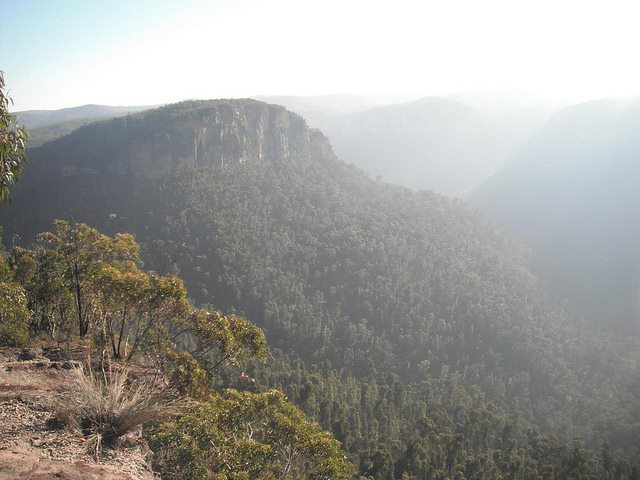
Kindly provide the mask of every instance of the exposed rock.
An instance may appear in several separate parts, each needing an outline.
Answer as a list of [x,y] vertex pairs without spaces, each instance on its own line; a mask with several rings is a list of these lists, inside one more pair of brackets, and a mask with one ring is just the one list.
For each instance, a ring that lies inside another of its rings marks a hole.
[[42,349],[26,348],[19,353],[18,357],[17,357],[19,361],[29,361],[37,359],[42,357]]
[[[185,102],[95,125],[88,125],[46,147],[48,163],[55,167],[55,174],[64,177],[80,175],[122,175],[155,179],[174,168],[182,166],[222,166],[257,161],[288,162],[298,157],[320,152],[332,156],[331,148],[326,138],[318,131],[310,131],[302,117],[279,106],[247,99]],[[39,149],[34,149],[31,157],[34,164],[39,158]],[[56,150],[65,151],[65,157],[56,157]]]
[[65,350],[61,348],[49,347],[43,347],[43,356],[52,361],[59,361],[68,358],[68,354]]

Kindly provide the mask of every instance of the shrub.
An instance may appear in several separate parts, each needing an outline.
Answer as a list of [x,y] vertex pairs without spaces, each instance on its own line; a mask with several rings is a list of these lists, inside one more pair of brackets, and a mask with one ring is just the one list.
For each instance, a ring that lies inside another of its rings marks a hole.
[[29,314],[27,307],[27,302],[25,293],[22,287],[17,284],[6,281],[0,281],[0,345],[15,347],[22,347],[27,345],[29,341],[29,332],[28,328]]
[[282,393],[274,390],[258,394],[227,389],[223,394],[212,394],[208,400],[199,404],[176,422],[162,424],[151,438],[150,446],[154,451],[154,467],[164,478],[185,480],[206,479],[232,480],[247,479],[276,480],[306,478],[316,480],[335,480],[352,478],[353,472],[352,466],[346,461],[339,442],[321,430],[318,424],[308,421],[299,409],[287,401]]

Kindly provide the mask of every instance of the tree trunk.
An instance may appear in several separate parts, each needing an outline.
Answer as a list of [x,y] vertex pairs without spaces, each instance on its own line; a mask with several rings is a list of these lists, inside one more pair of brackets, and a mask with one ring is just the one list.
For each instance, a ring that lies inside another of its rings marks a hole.
[[84,337],[87,332],[87,328],[83,319],[81,292],[81,288],[78,269],[77,261],[74,261],[73,269],[73,273],[75,284],[75,293],[77,309],[78,316],[79,330],[80,338]]

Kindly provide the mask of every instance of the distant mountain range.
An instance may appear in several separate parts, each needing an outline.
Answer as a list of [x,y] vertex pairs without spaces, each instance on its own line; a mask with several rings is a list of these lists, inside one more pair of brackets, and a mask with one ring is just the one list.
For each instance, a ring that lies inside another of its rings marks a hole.
[[553,116],[509,161],[502,169],[483,184],[470,197],[468,202],[479,208],[498,224],[516,233],[532,247],[537,269],[551,284],[556,292],[585,314],[628,331],[640,332],[640,184],[640,98],[594,101],[566,108]]
[[112,118],[146,110],[155,106],[110,106],[89,104],[81,106],[52,110],[31,110],[16,112],[18,122],[27,128],[30,134],[28,143],[31,147],[41,145],[51,140],[67,134],[79,127],[90,122]]
[[469,94],[458,96],[469,103],[450,98],[430,97],[398,103],[396,99],[385,97],[266,97],[269,102],[281,104],[304,117],[311,125],[321,129],[329,138],[337,155],[346,161],[385,181],[407,186],[413,189],[430,189],[440,193],[461,197],[469,192],[497,170],[501,165],[552,113],[554,106],[537,106],[509,98],[487,99],[483,104],[478,96]]
[[332,95],[306,96],[292,96],[288,95],[274,96],[256,96],[255,99],[269,103],[281,105],[303,117],[311,127],[324,130],[333,118],[346,114],[362,111],[381,106],[394,104],[415,99],[415,96],[399,95],[364,95],[334,94]]
[[95,120],[111,118],[127,114],[147,110],[156,106],[110,106],[89,104],[81,106],[52,110],[31,110],[16,112],[19,122],[29,129],[40,128],[71,121],[88,120]]

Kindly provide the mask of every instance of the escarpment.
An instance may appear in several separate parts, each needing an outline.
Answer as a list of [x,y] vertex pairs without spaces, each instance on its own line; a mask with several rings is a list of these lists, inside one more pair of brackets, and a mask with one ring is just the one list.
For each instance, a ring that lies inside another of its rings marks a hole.
[[85,126],[67,136],[54,141],[31,152],[32,163],[47,170],[50,177],[100,174],[133,176],[154,180],[178,167],[221,167],[255,161],[288,162],[300,157],[316,156],[320,159],[334,156],[327,140],[320,132],[309,129],[302,118],[282,107],[252,100],[215,100],[182,102],[155,110]]

